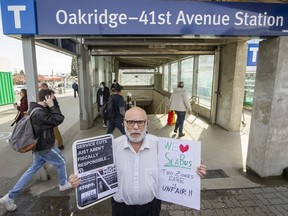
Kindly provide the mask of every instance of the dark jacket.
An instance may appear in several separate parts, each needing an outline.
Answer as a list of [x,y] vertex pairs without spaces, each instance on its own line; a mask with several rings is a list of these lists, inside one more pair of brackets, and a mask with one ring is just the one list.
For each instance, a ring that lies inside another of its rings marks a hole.
[[78,84],[76,83],[74,83],[73,82],[72,87],[74,90],[74,91],[78,91]]
[[22,118],[25,116],[25,113],[28,109],[28,103],[27,96],[25,96],[20,99],[20,104],[17,108],[17,109],[19,112],[16,119],[15,118],[16,122],[16,123]]
[[35,138],[39,137],[37,143],[35,151],[38,151],[49,150],[53,147],[55,142],[55,138],[53,128],[58,126],[59,125],[64,121],[64,117],[61,112],[59,108],[60,107],[55,106],[55,105],[51,107],[44,107],[34,102],[30,102],[30,110],[32,110],[37,107],[41,107],[43,109],[35,111],[31,117],[31,120],[33,127],[35,135]]
[[108,101],[109,97],[110,97],[110,93],[109,88],[105,86],[104,89],[104,90],[103,92],[101,88],[98,89],[97,94],[97,102],[98,106],[102,106],[100,104],[100,96],[103,95],[103,104]]
[[114,112],[115,114],[113,119],[123,119],[125,115],[125,102],[123,96],[119,94],[113,94],[112,93],[111,98],[113,101]]

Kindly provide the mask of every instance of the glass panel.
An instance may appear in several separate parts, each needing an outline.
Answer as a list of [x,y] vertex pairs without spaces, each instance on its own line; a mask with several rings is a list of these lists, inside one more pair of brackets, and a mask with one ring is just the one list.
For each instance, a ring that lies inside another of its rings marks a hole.
[[197,95],[199,98],[199,103],[210,108],[211,106],[212,85],[213,77],[214,57],[214,56],[215,55],[201,55],[203,56],[199,56],[199,66],[198,71],[197,90]]
[[123,69],[118,71],[120,71],[120,76],[121,84],[124,85],[129,86],[129,85],[133,86],[146,85],[152,85],[154,82],[154,69]]
[[169,75],[168,70],[168,65],[166,65],[164,66],[163,77],[163,90],[168,91],[168,73]]
[[251,106],[252,108],[253,102],[254,91],[255,85],[255,79],[256,71],[252,72],[250,72],[246,71],[245,89],[244,92],[244,105],[247,106]]
[[104,66],[103,57],[99,56],[101,57],[98,57],[98,75],[99,83],[103,81],[104,81],[104,73],[103,69],[104,71]]
[[189,98],[191,98],[193,94],[192,86],[193,80],[193,58],[188,58],[190,59],[186,59],[182,61],[181,62],[181,81],[185,82],[184,83],[184,87],[187,92],[189,96]]
[[178,62],[174,62],[176,63],[172,63],[171,66],[171,87],[170,92],[173,92],[174,89],[177,88],[178,78],[177,80],[178,74]]

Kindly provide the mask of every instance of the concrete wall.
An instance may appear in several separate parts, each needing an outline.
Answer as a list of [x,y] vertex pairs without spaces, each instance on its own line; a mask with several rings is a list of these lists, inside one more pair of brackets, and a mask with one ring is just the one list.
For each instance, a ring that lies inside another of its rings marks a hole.
[[245,82],[245,77],[247,57],[247,42],[239,42],[227,45],[221,49],[221,56],[219,84],[216,123],[229,131],[240,131],[241,117],[243,105],[244,90]]
[[254,96],[253,102],[254,101],[252,113],[247,160],[247,166],[249,167],[262,177],[275,176],[281,175],[285,167],[288,167],[288,120],[288,60],[287,62],[288,56],[287,52],[288,48],[288,37],[279,37],[260,42]]
[[192,110],[193,114],[198,115],[208,120],[210,120],[210,114],[211,110],[206,107],[200,105],[202,104],[199,104],[199,105],[196,103],[192,103]]

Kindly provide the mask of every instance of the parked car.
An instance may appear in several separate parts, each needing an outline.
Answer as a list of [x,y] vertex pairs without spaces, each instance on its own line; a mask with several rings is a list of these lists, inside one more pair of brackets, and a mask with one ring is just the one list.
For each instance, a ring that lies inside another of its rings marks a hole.
[[14,94],[19,94],[21,89],[26,89],[26,85],[15,85],[14,88]]

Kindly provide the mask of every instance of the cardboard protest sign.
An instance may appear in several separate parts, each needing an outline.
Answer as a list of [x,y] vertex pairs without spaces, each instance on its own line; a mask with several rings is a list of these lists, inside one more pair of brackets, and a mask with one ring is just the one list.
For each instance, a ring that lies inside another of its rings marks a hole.
[[197,173],[197,168],[200,164],[201,150],[201,146],[200,142],[188,140],[165,138],[159,138],[158,151],[158,194],[157,198],[166,201],[181,205],[199,210],[200,210],[200,177]]
[[81,183],[76,189],[76,193],[77,207],[80,209],[84,209],[99,202],[111,197],[114,193],[118,191],[118,183],[117,178],[116,167],[114,163],[113,144],[113,135],[106,135],[102,136],[93,137],[88,139],[79,140],[73,143],[73,155],[74,173],[81,179]]

